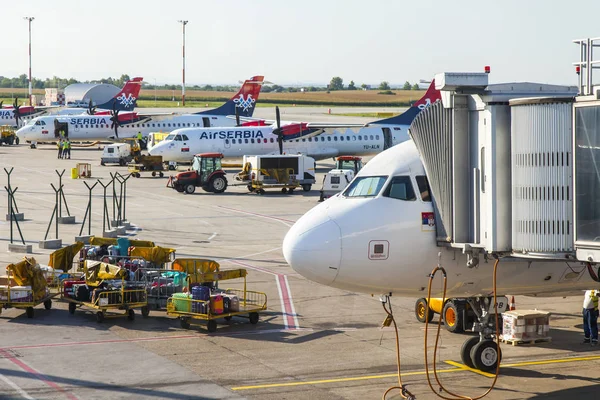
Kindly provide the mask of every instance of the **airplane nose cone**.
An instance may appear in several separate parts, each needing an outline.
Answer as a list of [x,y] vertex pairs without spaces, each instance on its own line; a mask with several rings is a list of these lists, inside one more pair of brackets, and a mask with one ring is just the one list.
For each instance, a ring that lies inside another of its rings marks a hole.
[[328,218],[326,221],[317,225],[309,226],[301,221],[298,221],[290,230],[284,238],[283,247],[283,253],[286,260],[291,267],[301,275],[310,280],[326,285],[331,284],[335,279],[338,273],[340,267],[341,253],[341,231],[339,226],[332,220]]

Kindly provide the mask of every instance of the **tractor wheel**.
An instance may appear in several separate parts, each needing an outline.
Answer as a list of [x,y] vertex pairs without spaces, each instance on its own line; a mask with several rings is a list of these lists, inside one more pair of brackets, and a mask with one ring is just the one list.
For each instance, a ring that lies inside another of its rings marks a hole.
[[213,178],[210,183],[210,188],[212,192],[217,193],[222,193],[226,190],[227,186],[227,181],[224,177],[219,175]]
[[14,137],[12,136],[7,139],[7,143],[8,145],[12,145],[14,142]]
[[312,186],[311,184],[303,184],[302,187],[303,191],[308,192],[311,190]]
[[17,135],[15,138],[15,145],[19,145],[20,141],[19,137]]
[[177,192],[182,193],[184,192],[184,190],[183,186],[179,185],[175,185],[174,188]]
[[254,189],[250,183],[249,185],[248,183],[247,188],[249,192],[253,192],[254,190]]
[[154,177],[156,176],[156,172],[154,171],[153,170],[151,174],[153,178]]
[[452,300],[448,300],[444,306],[442,313],[442,315],[446,329],[450,332],[455,333],[462,333],[464,329],[464,306],[460,303]]
[[415,304],[415,315],[418,321],[422,323],[429,322],[433,319],[434,313],[429,307],[425,298],[419,298]]
[[184,187],[185,193],[189,194],[193,194],[194,193],[196,188],[195,187],[193,184],[189,184]]
[[287,194],[287,187],[286,189],[285,187],[281,189],[281,192],[285,194],[286,192]]

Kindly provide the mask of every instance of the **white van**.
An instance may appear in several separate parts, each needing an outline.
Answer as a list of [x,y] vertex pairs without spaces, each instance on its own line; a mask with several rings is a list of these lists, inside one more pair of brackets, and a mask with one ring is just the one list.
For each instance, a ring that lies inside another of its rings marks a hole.
[[103,165],[111,163],[114,164],[118,164],[124,166],[132,160],[131,149],[130,145],[127,143],[119,143],[115,144],[105,145],[100,164]]

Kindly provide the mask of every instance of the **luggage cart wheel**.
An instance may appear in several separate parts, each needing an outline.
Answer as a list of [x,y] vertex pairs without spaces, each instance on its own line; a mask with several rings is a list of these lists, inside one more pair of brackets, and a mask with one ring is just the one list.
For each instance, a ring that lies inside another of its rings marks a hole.
[[259,314],[257,312],[253,312],[249,314],[249,319],[251,324],[257,324],[257,323],[259,320]]
[[76,309],[76,304],[74,303],[69,303],[68,309],[70,314],[74,314]]
[[96,314],[96,319],[98,323],[100,323],[104,321],[104,312],[102,311],[98,311]]
[[185,329],[189,329],[190,328],[190,324],[186,318],[180,318],[180,324],[181,328]]
[[232,316],[227,316],[223,318],[227,321],[230,321],[232,318]]
[[150,311],[148,306],[145,306],[141,308],[141,313],[143,317],[148,317],[150,312]]
[[28,318],[33,318],[34,314],[34,310],[33,307],[27,307],[26,310],[26,314]]
[[215,320],[210,320],[207,322],[207,326],[208,332],[215,332],[217,329],[217,324]]
[[133,321],[135,318],[135,313],[133,309],[129,309],[131,310],[128,310],[127,318],[131,321]]
[[159,176],[160,178],[164,177],[164,173],[163,172],[159,172]]
[[43,302],[45,303],[43,303],[46,310],[50,310],[52,307],[52,300],[50,299],[47,300]]

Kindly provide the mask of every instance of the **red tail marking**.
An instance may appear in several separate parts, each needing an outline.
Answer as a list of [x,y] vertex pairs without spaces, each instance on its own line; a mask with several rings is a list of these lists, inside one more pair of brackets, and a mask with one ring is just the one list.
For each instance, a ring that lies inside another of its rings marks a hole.
[[422,105],[427,106],[434,103],[436,101],[441,99],[441,95],[440,91],[435,88],[435,80],[432,80],[431,84],[430,85],[425,94],[420,100],[413,104],[413,107],[418,107]]
[[232,97],[232,99],[239,99],[241,94],[245,100],[250,96],[255,100],[258,100],[259,94],[261,90],[263,81],[264,81],[264,76],[255,76],[247,80],[246,80],[237,94]]
[[136,77],[125,83],[122,89],[115,97],[115,98],[125,94],[126,98],[130,95],[137,100],[142,85],[143,77]]

